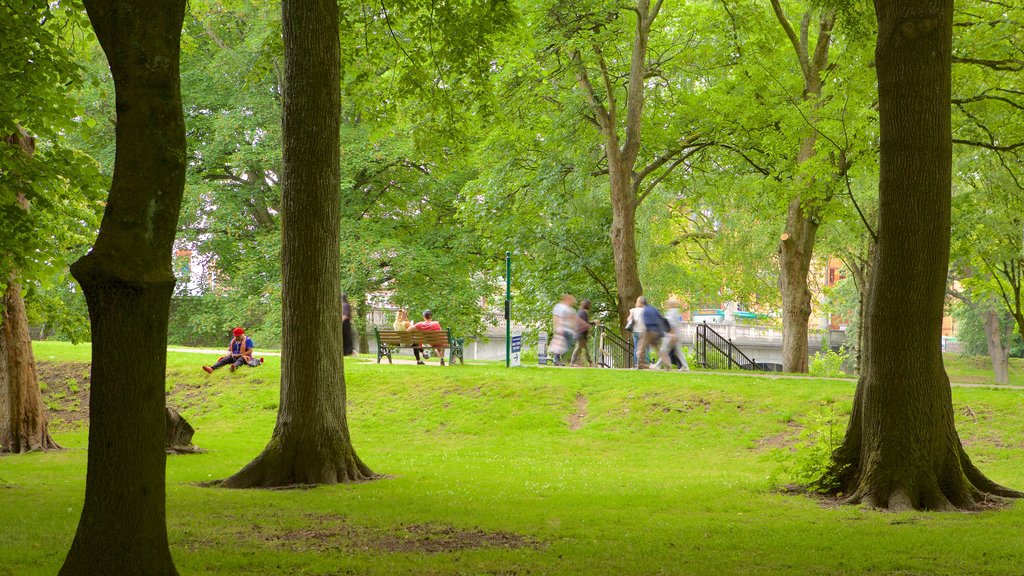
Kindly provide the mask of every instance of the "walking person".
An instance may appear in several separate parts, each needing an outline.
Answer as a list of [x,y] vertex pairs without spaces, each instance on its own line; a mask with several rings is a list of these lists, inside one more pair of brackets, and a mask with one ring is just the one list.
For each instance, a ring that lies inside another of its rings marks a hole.
[[554,334],[552,338],[551,347],[555,366],[562,366],[562,355],[573,347],[575,333],[578,316],[573,307],[576,301],[575,297],[565,292],[553,309],[553,326]]
[[670,298],[666,303],[666,308],[665,317],[668,321],[669,325],[669,330],[663,339],[662,346],[662,352],[667,355],[672,367],[678,367],[679,371],[689,371],[689,367],[684,353],[681,347],[682,339],[682,315],[680,309],[680,303],[678,299]]
[[343,293],[341,297],[342,305],[342,325],[343,347],[343,355],[349,356],[354,354],[354,332],[352,326],[351,318],[352,314],[351,306],[348,300],[347,294]]
[[585,359],[587,366],[593,367],[594,365],[588,350],[589,330],[595,323],[590,321],[589,314],[592,302],[588,299],[584,299],[581,303],[577,313],[578,319],[576,332],[575,344],[570,361],[570,365],[577,366],[581,356]]
[[[647,299],[643,296],[639,296],[635,303],[635,307],[631,309],[629,315],[625,329],[632,332],[633,348],[633,367],[639,369],[641,364],[640,360],[641,356],[640,342],[645,331],[645,326],[643,320],[643,311]],[[646,358],[644,363],[646,365]]]
[[642,365],[641,363],[640,368],[647,368],[647,351],[649,347],[654,349],[659,359],[653,366],[656,369],[671,369],[670,363],[666,354],[661,350],[660,343],[666,331],[666,323],[660,312],[653,306],[648,304],[643,307],[642,318],[644,322],[645,330],[640,342]]

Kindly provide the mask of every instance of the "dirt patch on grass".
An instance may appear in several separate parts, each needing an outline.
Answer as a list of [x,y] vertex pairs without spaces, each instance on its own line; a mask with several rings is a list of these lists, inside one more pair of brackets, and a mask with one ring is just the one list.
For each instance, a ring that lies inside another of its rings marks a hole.
[[478,528],[466,529],[433,523],[404,525],[388,528],[380,528],[352,525],[345,518],[336,515],[310,516],[310,526],[302,528],[282,530],[276,527],[254,524],[245,530],[245,536],[268,545],[298,551],[309,551],[318,552],[334,550],[380,554],[405,553],[434,554],[486,548],[514,549],[539,548],[541,543],[534,538],[506,531],[488,531]]
[[582,426],[587,415],[588,398],[580,392],[578,390],[575,397],[575,413],[568,417],[568,426],[571,431],[579,430]]
[[764,452],[779,449],[792,448],[797,442],[804,427],[795,421],[787,421],[787,429],[779,433],[764,437],[758,440],[754,449],[757,452]]
[[37,361],[36,365],[38,378],[40,384],[47,420],[53,428],[72,428],[87,424],[88,420],[90,375],[90,363]]

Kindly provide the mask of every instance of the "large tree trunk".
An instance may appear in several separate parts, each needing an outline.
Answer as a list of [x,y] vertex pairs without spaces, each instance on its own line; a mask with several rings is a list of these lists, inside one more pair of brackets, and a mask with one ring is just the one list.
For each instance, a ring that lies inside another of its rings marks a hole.
[[618,301],[619,329],[624,329],[630,310],[635,304],[636,299],[643,293],[638,268],[635,234],[636,196],[634,192],[632,178],[632,166],[624,163],[613,150],[608,152],[610,172],[609,178],[612,209],[612,222],[610,232]]
[[[994,373],[995,384],[1009,384],[1008,363],[1010,352],[1010,348],[1004,340],[1003,331],[1000,324],[1000,314],[992,309],[987,309],[983,313],[987,347]],[[1008,332],[1012,336],[1013,326],[1011,322]]]
[[2,317],[0,321],[0,452],[24,453],[29,451],[59,449],[59,445],[50,437],[42,401],[28,327],[27,315],[20,285],[12,274],[2,299]]
[[88,15],[110,65],[115,87],[117,116],[115,165],[110,194],[96,243],[90,253],[72,265],[72,273],[79,282],[87,299],[92,333],[89,446],[85,501],[76,535],[60,574],[169,575],[177,574],[168,547],[165,517],[165,380],[168,309],[175,280],[172,270],[172,250],[185,179],[186,145],[179,85],[179,45],[185,5],[184,0],[138,0],[131,5],[85,0]]
[[233,488],[285,486],[300,484],[330,484],[370,479],[374,474],[359,460],[351,444],[346,415],[342,344],[340,292],[340,206],[339,199],[340,57],[337,1],[333,0],[284,0],[282,7],[285,66],[283,121],[284,165],[282,183],[282,285],[283,331],[281,398],[277,422],[270,442],[258,457],[220,485]]
[[949,251],[951,171],[950,79],[953,0],[875,0],[879,28],[876,55],[879,90],[880,132],[880,219],[878,253],[868,308],[868,361],[857,387],[851,419],[843,445],[834,453],[831,474],[822,480],[834,490],[849,495],[846,501],[896,510],[915,509],[970,509],[988,495],[1024,496],[990,481],[973,466],[959,440],[954,423],[950,385],[943,367],[940,344]]

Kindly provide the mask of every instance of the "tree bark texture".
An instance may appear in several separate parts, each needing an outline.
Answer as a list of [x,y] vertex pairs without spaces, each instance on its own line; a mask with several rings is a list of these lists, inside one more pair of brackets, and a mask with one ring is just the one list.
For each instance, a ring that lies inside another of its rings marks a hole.
[[282,239],[282,286],[283,332],[281,398],[277,421],[271,440],[259,456],[220,485],[232,488],[268,487],[304,484],[330,484],[374,478],[372,471],[360,461],[351,444],[345,408],[346,397],[343,365],[340,290],[340,169],[339,146],[340,112],[340,56],[337,1],[333,0],[284,0],[282,7],[285,65],[283,118]]
[[2,317],[0,321],[0,452],[21,453],[40,450],[44,451],[62,448],[49,436],[29,333],[26,309],[19,281],[12,275],[7,284],[2,301]]
[[987,348],[994,372],[994,379],[996,384],[1009,384],[1009,370],[1008,363],[1011,350],[1007,343],[1013,332],[1013,324],[1009,323],[1005,338],[1000,323],[1000,314],[992,309],[987,309],[983,313],[985,335],[986,335]]
[[808,322],[812,311],[811,302],[812,296],[808,286],[808,279],[817,231],[819,227],[817,220],[805,214],[800,197],[791,200],[788,208],[786,230],[778,249],[780,268],[779,281],[783,307],[783,346],[782,350],[783,370],[787,372],[808,373],[809,365],[808,337],[809,333]]
[[114,82],[117,115],[115,164],[110,194],[97,239],[91,252],[73,264],[70,270],[83,289],[90,315],[92,342],[89,445],[85,500],[77,531],[60,575],[172,575],[177,573],[168,548],[165,515],[165,369],[169,302],[175,282],[171,259],[185,177],[186,147],[179,82],[180,35],[184,16],[185,0],[140,0],[130,3],[84,0],[88,15],[109,63]]
[[832,488],[848,496],[846,501],[895,510],[918,509],[941,510],[970,509],[989,496],[1023,496],[989,480],[969,461],[955,429],[950,386],[942,361],[940,341],[950,243],[951,167],[950,83],[953,0],[875,0],[879,31],[876,50],[880,120],[880,221],[876,263],[868,307],[868,360],[857,386],[850,423],[842,446],[833,454]]
[[637,207],[636,196],[632,183],[632,164],[628,165],[613,152],[608,151],[608,160],[610,171],[610,191],[612,207],[612,222],[610,232],[616,281],[618,315],[620,328],[624,329],[630,310],[635,304],[636,299],[643,293],[639,272],[636,245],[635,221]]
[[[788,205],[785,229],[778,247],[780,269],[779,284],[783,310],[783,344],[782,355],[783,371],[805,374],[809,369],[808,346],[808,323],[812,309],[811,294],[808,288],[808,277],[819,225],[819,200],[809,198],[805,190],[815,185],[814,177],[801,177],[795,181],[799,188]],[[805,13],[798,36],[778,0],[772,0],[772,6],[777,19],[790,40],[804,80],[802,99],[806,101],[816,101],[821,97],[822,85],[821,76],[828,64],[834,15],[826,10],[819,18],[817,40],[812,48],[808,32],[811,21],[811,12]],[[796,160],[798,167],[814,158],[818,134],[812,130],[801,140]]]

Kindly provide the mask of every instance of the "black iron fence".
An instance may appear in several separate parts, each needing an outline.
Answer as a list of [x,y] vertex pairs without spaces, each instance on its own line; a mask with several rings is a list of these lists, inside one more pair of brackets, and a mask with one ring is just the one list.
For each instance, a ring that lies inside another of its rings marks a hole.
[[717,370],[730,370],[734,368],[748,370],[771,371],[773,367],[766,364],[758,363],[745,354],[728,339],[717,332],[705,323],[696,326],[695,351],[697,363],[701,368]]
[[598,367],[611,368],[633,368],[635,361],[633,339],[625,339],[603,325],[598,325],[594,327],[592,336],[594,344],[593,357],[595,363]]

